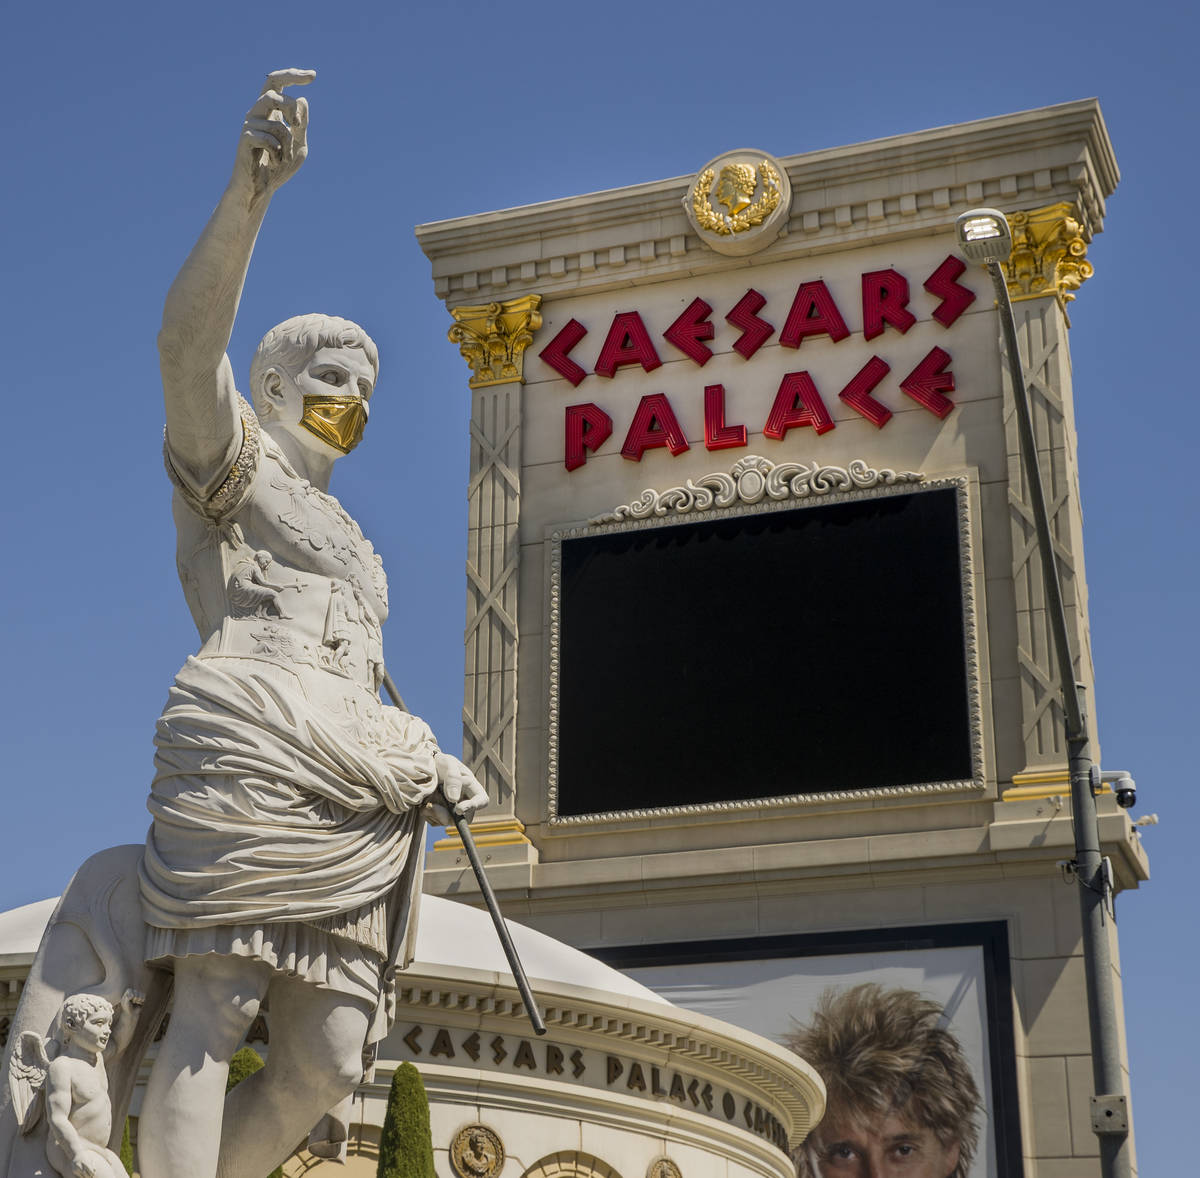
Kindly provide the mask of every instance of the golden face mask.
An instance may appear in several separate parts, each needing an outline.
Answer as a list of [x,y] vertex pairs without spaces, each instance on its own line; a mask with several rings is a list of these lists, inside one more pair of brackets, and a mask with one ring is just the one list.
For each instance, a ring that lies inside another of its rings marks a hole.
[[359,397],[315,394],[303,396],[303,409],[300,424],[316,436],[344,454],[348,454],[362,439],[368,413],[363,402]]

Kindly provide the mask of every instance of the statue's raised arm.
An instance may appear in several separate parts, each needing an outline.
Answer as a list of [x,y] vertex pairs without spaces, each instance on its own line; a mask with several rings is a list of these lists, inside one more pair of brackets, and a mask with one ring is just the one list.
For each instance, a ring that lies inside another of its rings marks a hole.
[[315,76],[314,70],[286,69],[269,73],[260,96],[247,113],[238,142],[233,174],[217,207],[171,287],[166,300],[158,342],[166,412],[168,441],[174,470],[202,500],[220,483],[238,453],[242,431],[232,371],[226,353],[256,237],[273,193],[297,171],[307,155],[307,102],[284,94],[286,87],[308,84]]

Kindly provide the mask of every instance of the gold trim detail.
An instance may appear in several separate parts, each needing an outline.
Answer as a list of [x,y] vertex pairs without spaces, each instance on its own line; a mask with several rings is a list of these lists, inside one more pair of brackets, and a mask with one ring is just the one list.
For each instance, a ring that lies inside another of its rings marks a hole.
[[190,508],[198,514],[218,523],[239,507],[253,481],[259,465],[262,451],[260,422],[254,410],[241,394],[237,394],[237,402],[242,428],[242,439],[237,456],[221,484],[205,500],[196,496],[177,473],[171,459],[169,439],[164,428],[163,455],[165,467],[169,478]]
[[517,299],[478,305],[466,305],[450,309],[456,323],[448,332],[449,341],[458,345],[473,374],[468,382],[472,389],[511,383],[523,383],[523,357],[525,349],[533,341],[533,333],[541,326],[540,295],[530,295]]
[[[491,820],[477,820],[470,825],[474,843],[478,847],[491,847],[517,845],[531,845],[531,841],[525,834],[525,826],[515,817],[510,816]],[[457,833],[447,828],[447,836],[433,844],[433,851],[458,851],[463,849],[463,843]]]
[[[740,233],[762,223],[779,205],[781,198],[781,175],[770,162],[764,159],[757,167],[747,164],[728,164],[721,168],[717,202],[727,205],[729,215],[717,214],[709,200],[716,176],[713,168],[707,168],[698,176],[692,198],[693,211],[697,223],[701,228],[722,236]],[[760,183],[763,191],[757,202],[749,200]]]
[[1014,774],[1012,781],[1014,786],[1022,787],[1037,785],[1061,784],[1068,787],[1070,779],[1069,770],[1065,768],[1036,770]]
[[[1032,800],[1069,796],[1071,792],[1070,775],[1068,769],[1054,769],[1032,771],[1014,774],[1011,787],[1004,790],[1001,796],[1001,801],[1010,802]],[[1100,794],[1112,792],[1111,786],[1104,784],[1098,792]]]
[[1094,273],[1094,267],[1086,258],[1088,236],[1071,203],[1061,202],[1044,208],[1017,212],[1007,216],[1014,240],[1009,259],[1004,265],[1010,297],[1013,301],[1054,296],[1063,307],[1076,297],[1074,292]]

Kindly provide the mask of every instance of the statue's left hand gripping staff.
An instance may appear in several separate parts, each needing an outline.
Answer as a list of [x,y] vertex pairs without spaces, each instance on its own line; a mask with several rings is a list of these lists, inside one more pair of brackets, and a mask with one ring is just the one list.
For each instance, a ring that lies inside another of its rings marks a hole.
[[[443,796],[444,807],[455,826],[465,849],[479,887],[487,906],[530,1021],[536,1034],[540,1036],[546,1034],[547,1029],[519,957],[499,908],[498,903],[487,879],[470,831],[467,818],[457,813],[451,802]],[[408,711],[389,674],[384,673],[383,684],[386,692],[396,707]]]

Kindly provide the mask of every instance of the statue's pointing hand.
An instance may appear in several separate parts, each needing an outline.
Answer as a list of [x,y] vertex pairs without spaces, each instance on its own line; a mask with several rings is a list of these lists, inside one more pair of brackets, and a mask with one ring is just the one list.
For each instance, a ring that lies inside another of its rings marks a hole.
[[470,770],[458,758],[440,752],[436,758],[436,769],[440,791],[427,803],[425,813],[429,823],[450,827],[454,827],[454,819],[450,811],[470,822],[476,811],[487,805],[488,799],[486,792]]
[[283,93],[288,86],[306,85],[316,77],[315,70],[285,69],[269,73],[258,99],[246,115],[239,143],[234,172],[234,183],[245,185],[248,195],[254,199],[269,197],[299,169],[307,154],[308,105],[304,98],[294,98]]

